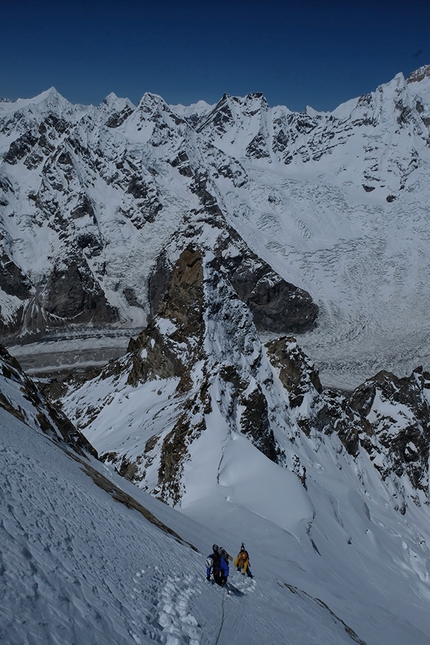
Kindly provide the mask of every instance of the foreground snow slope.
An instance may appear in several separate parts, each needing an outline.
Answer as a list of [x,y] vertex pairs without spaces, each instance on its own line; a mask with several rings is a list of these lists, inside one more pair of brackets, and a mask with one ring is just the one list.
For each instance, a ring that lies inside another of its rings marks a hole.
[[[132,487],[135,508],[126,508],[132,501],[124,493],[121,504],[119,486],[128,484],[97,462],[80,461],[70,452],[65,452],[47,437],[24,424],[1,409],[0,414],[1,447],[0,452],[1,507],[0,516],[2,599],[0,610],[0,638],[5,645],[55,644],[76,645],[166,643],[170,645],[217,643],[231,644],[296,643],[304,645],[324,642],[341,645],[357,641],[339,620],[323,605],[302,592],[293,593],[288,589],[285,565],[277,572],[279,579],[270,577],[273,568],[263,530],[259,550],[254,557],[256,580],[243,579],[239,574],[232,574],[233,592],[226,597],[225,592],[208,584],[204,576],[205,556],[215,536],[219,541],[226,539],[235,547],[240,535],[250,535],[259,528],[260,520],[253,526],[252,515],[239,517],[241,524],[225,533],[220,527],[215,531],[191,521]],[[139,510],[139,502],[199,547],[198,551],[148,521]],[[283,538],[275,533],[272,538],[280,549]]]
[[[319,528],[313,532],[314,547],[306,536],[295,536],[252,510],[246,485],[235,501],[224,501],[222,494],[184,509],[189,515],[198,517],[198,524],[153,499],[96,462],[83,461],[1,409],[0,413],[1,551],[2,602],[0,609],[0,637],[6,645],[102,643],[119,645],[137,643],[166,643],[170,645],[218,643],[237,645],[275,643],[346,645],[353,642],[381,645],[426,644],[429,637],[427,609],[430,597],[425,542],[430,540],[422,519],[416,523],[420,530],[408,529],[401,517],[395,521],[382,503],[377,511],[371,499],[368,511],[357,493],[337,483],[337,497],[310,483],[310,493],[318,503],[317,516]],[[204,559],[214,539],[234,553],[242,538],[247,542],[255,578],[251,581],[232,571],[232,595],[225,597],[223,590],[208,585],[204,579]],[[120,496],[118,486],[159,518],[201,551],[195,550],[149,522],[139,511],[114,500]],[[270,516],[281,502],[280,491],[273,487],[266,515]],[[225,466],[236,470],[236,479],[245,481],[249,474],[244,464],[238,471],[233,462]],[[265,473],[261,472],[261,484],[271,489]],[[106,486],[98,472],[113,483]],[[290,505],[300,501],[292,497]]]
[[[204,526],[217,542],[223,543],[229,551],[235,551],[243,538],[250,551],[258,592],[262,593],[254,612],[264,611],[268,620],[271,614],[267,604],[274,603],[285,583],[322,600],[369,644],[384,645],[388,642],[401,645],[408,639],[415,644],[426,643],[429,636],[427,608],[430,597],[430,578],[428,564],[430,542],[428,505],[418,508],[410,502],[405,516],[394,510],[395,501],[364,454],[356,461],[346,455],[338,440],[310,441],[295,449],[303,461],[306,451],[313,468],[308,467],[307,491],[301,486],[296,476],[271,462],[241,435],[226,432],[223,420],[215,414],[209,422],[208,428],[193,448],[191,460],[185,466],[186,493],[182,503],[182,513]],[[157,400],[169,391],[158,381],[150,388],[125,389],[109,411],[112,424],[121,430],[118,443],[132,437],[138,453],[141,442],[133,420],[147,419],[149,410],[161,424],[165,416]],[[95,438],[95,445],[105,446],[109,439],[102,434]],[[286,592],[284,610],[290,606],[291,594]],[[292,642],[278,637],[270,641],[276,643]],[[281,619],[273,614],[273,620],[278,624]],[[315,642],[333,642],[322,639]]]
[[[318,453],[318,477],[309,477],[306,491],[292,473],[272,463],[243,436],[233,434],[220,463],[218,480],[213,481],[196,468],[211,462],[211,448],[216,448],[216,427],[205,433],[207,450],[190,464],[190,481],[195,481],[180,513],[144,493],[89,455],[85,440],[78,441],[73,427],[50,407],[14,361],[3,350],[0,379],[0,572],[2,584],[0,638],[6,645],[52,645],[158,643],[173,645],[293,643],[301,645],[364,643],[375,645],[414,643],[424,645],[429,637],[427,610],[429,597],[428,544],[428,510],[411,505],[407,517],[394,512],[378,481],[365,480],[368,494],[362,498],[345,457],[337,458],[322,444]],[[205,558],[215,540],[234,555],[243,539],[250,552],[254,580],[245,579],[233,570],[230,577],[231,595],[205,582]]]

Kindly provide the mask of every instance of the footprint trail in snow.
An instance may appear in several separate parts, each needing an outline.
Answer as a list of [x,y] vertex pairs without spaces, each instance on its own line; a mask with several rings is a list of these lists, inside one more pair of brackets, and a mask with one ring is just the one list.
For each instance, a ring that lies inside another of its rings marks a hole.
[[[149,601],[152,605],[146,613],[141,629],[143,634],[155,642],[167,645],[201,645],[200,631],[201,627],[195,617],[190,611],[189,606],[191,597],[197,592],[196,588],[197,576],[173,574],[163,579],[160,571],[156,571],[151,574],[154,581],[152,587],[153,596],[144,600]],[[139,596],[133,596],[138,599],[143,589],[142,577],[147,575],[144,569],[135,574],[133,591]],[[135,637],[136,642],[140,641]]]

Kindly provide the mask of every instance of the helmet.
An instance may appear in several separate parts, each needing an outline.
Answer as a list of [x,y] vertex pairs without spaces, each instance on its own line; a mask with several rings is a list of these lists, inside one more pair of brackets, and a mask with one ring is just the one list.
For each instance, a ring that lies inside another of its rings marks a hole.
[[214,552],[218,552],[219,548],[217,544],[214,544],[212,547],[212,548]]

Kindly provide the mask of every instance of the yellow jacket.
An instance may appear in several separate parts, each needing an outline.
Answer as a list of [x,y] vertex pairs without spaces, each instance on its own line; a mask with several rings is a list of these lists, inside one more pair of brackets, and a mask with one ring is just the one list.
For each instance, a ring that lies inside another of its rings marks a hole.
[[234,566],[243,569],[243,573],[246,574],[249,564],[249,557],[247,552],[245,551],[241,551],[238,555],[234,561]]

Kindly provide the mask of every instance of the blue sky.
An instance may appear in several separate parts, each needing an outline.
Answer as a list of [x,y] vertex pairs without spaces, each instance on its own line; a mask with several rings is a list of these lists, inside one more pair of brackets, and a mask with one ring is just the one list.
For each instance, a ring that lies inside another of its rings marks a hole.
[[72,103],[97,104],[110,92],[129,97],[135,104],[147,90],[159,94],[169,103],[189,104],[201,99],[215,104],[224,93],[241,96],[253,91],[262,91],[271,105],[282,104],[299,111],[310,105],[318,110],[331,110],[344,101],[375,89],[378,85],[389,81],[399,72],[406,74],[430,62],[430,0],[410,0],[404,3],[386,0],[358,1],[354,0],[200,0],[84,0],[0,0],[1,15],[0,34],[0,96],[12,99],[32,97],[53,86]]

